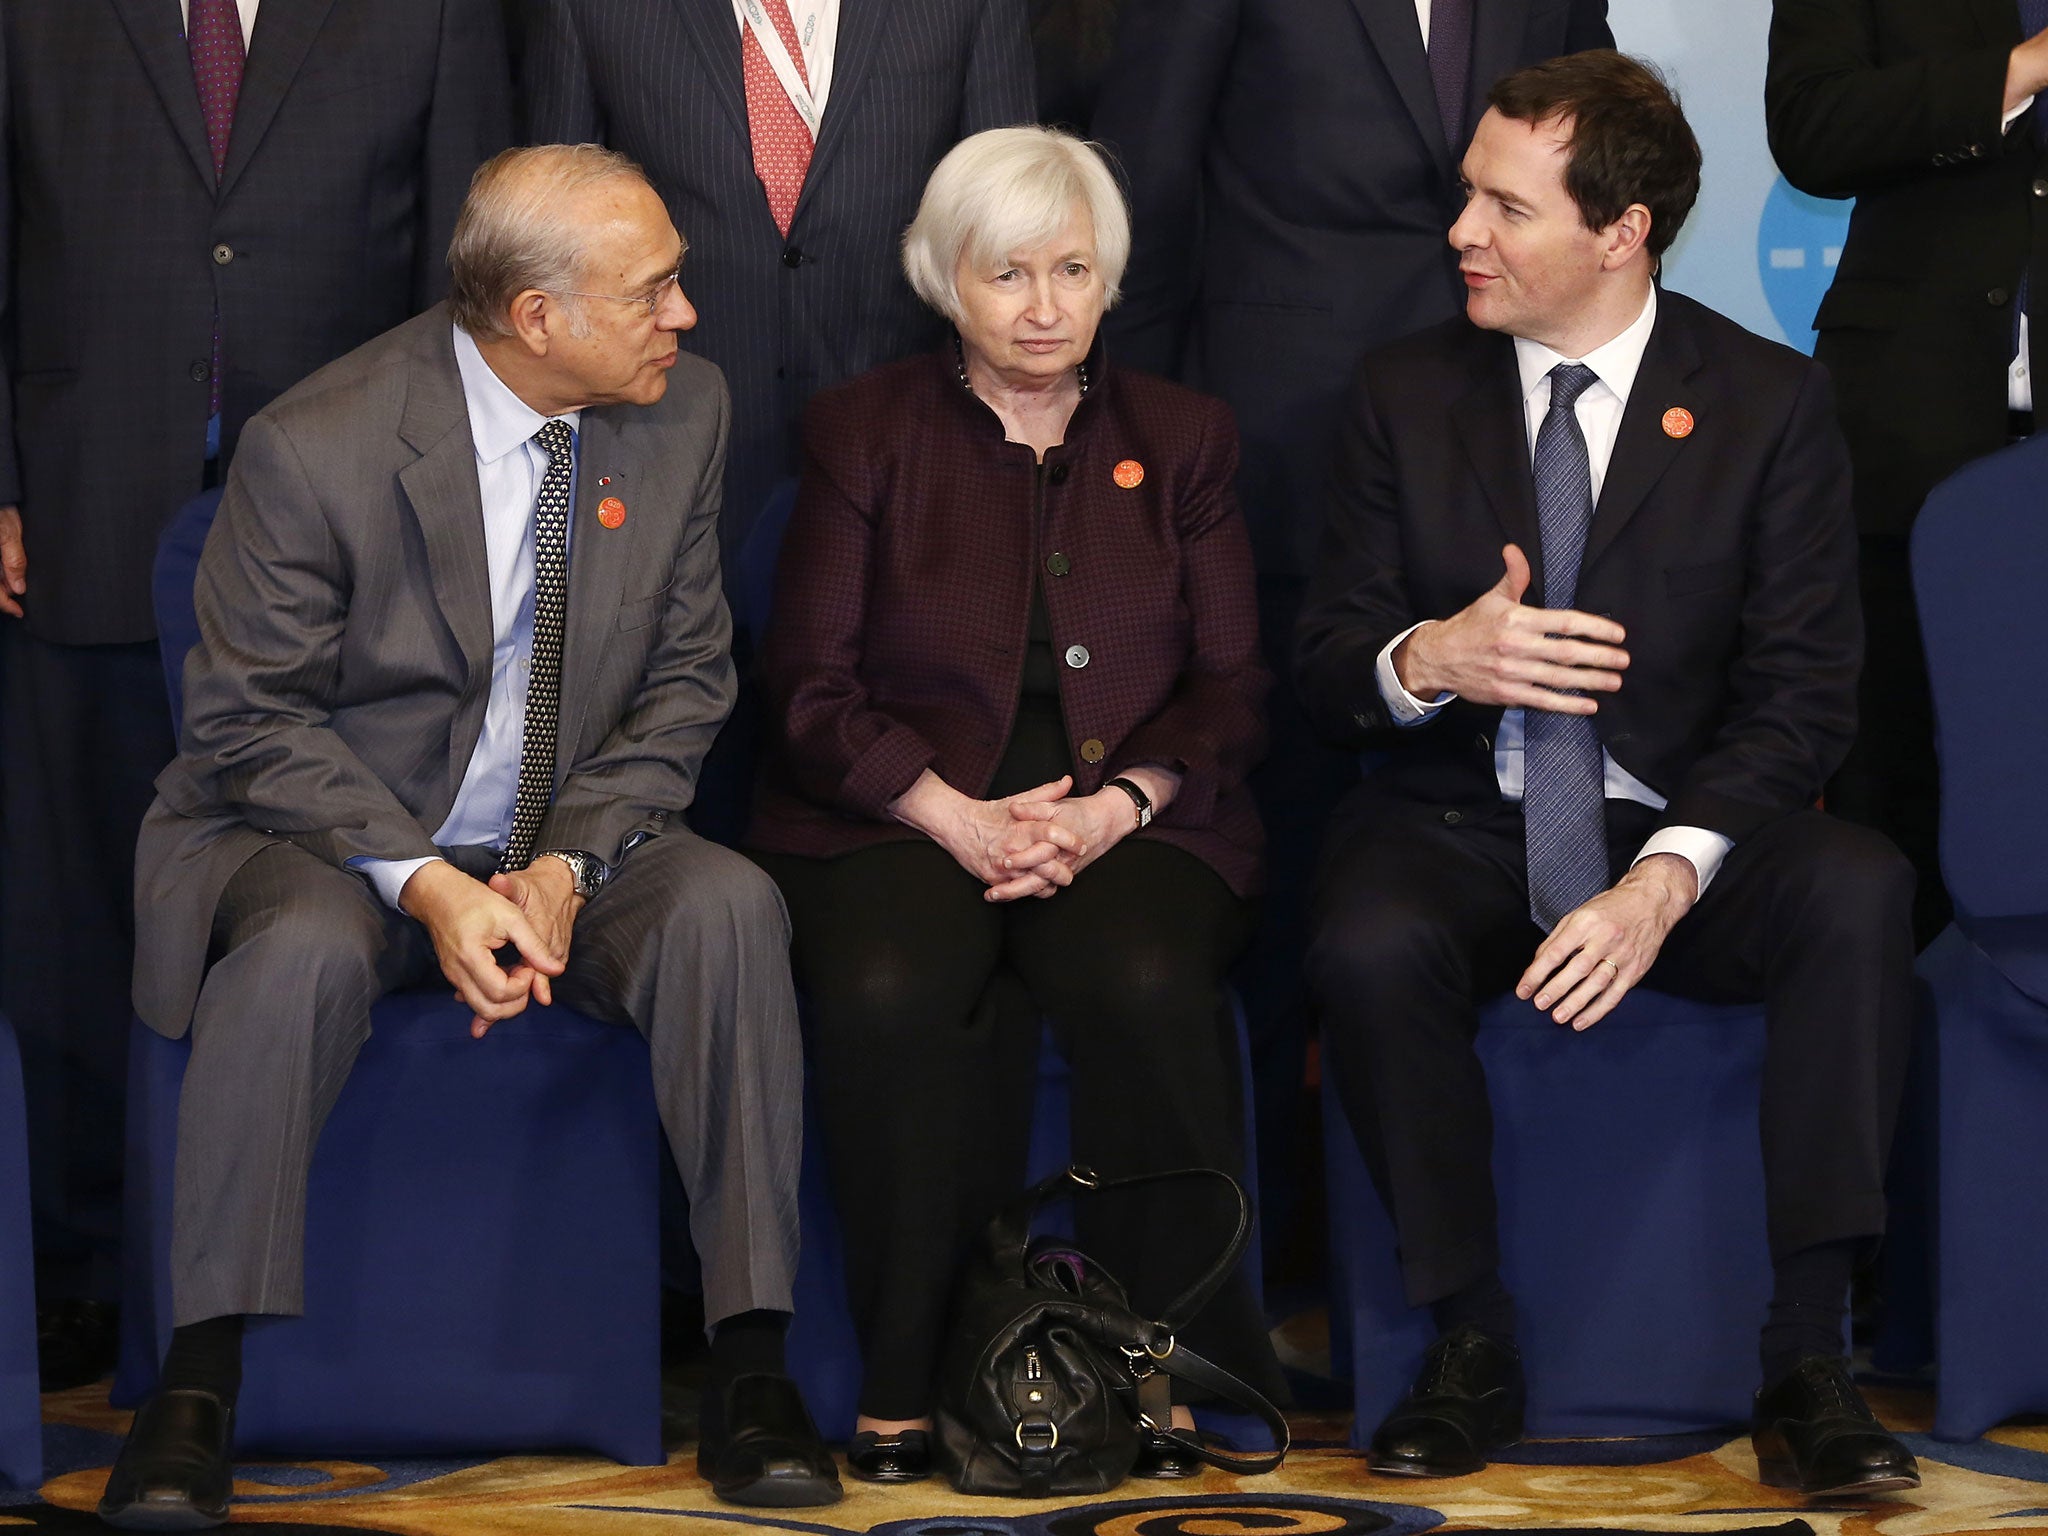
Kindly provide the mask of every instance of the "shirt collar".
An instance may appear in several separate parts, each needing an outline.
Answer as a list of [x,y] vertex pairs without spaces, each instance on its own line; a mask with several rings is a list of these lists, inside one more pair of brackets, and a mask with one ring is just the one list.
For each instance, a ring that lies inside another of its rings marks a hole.
[[1574,362],[1589,367],[1625,406],[1655,326],[1658,297],[1653,283],[1641,315],[1616,337],[1578,359],[1569,359],[1539,342],[1518,336],[1513,340],[1525,402],[1546,381],[1550,372],[1561,363]]
[[[549,419],[529,407],[497,376],[483,356],[475,340],[459,325],[454,327],[454,349],[470,422],[476,457],[480,463],[491,464],[530,441]],[[566,422],[574,432],[580,428],[580,412],[567,412],[556,418]]]

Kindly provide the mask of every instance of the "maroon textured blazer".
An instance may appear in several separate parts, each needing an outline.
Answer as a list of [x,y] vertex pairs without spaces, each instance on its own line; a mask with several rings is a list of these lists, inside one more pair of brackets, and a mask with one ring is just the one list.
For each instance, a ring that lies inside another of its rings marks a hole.
[[818,394],[805,414],[803,479],[781,555],[762,667],[774,722],[748,841],[764,850],[823,857],[924,835],[889,818],[885,809],[929,767],[955,790],[984,797],[1005,751],[1020,701],[1034,573],[1042,572],[1077,795],[1140,763],[1163,764],[1185,775],[1179,795],[1146,833],[1201,857],[1240,895],[1257,888],[1263,835],[1244,777],[1264,751],[1263,699],[1270,680],[1260,660],[1253,564],[1233,489],[1238,457],[1235,427],[1223,403],[1147,374],[1112,371],[1097,352],[1064,444],[1049,451],[1040,475],[1030,446],[1007,441],[999,417],[961,384],[951,344]]

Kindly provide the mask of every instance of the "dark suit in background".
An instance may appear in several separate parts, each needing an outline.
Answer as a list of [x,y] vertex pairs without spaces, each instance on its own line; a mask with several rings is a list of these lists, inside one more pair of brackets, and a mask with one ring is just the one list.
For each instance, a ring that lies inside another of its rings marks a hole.
[[1114,43],[1120,0],[1032,0],[1031,28],[1037,75],[1039,122],[1065,128],[1089,138]]
[[203,486],[216,311],[222,355],[220,471],[247,418],[296,380],[430,303],[445,285],[443,254],[472,169],[510,138],[510,98],[499,0],[261,0],[218,183],[176,0],[9,0],[0,18],[5,54],[4,291],[7,364],[0,391],[11,431],[0,435],[0,504],[20,504],[28,561],[27,619],[7,633],[7,1002],[22,1031],[33,1087],[40,1284],[46,1296],[112,1296],[130,952],[132,847],[154,775],[175,748],[155,652],[149,578],[160,527]]
[[[1259,567],[1262,633],[1270,669],[1288,678],[1293,629],[1314,546],[1339,399],[1361,351],[1458,313],[1464,300],[1445,233],[1463,206],[1456,167],[1496,78],[1559,53],[1612,46],[1604,0],[1491,0],[1477,6],[1467,86],[1455,136],[1446,133],[1413,0],[1124,0],[1118,41],[1092,127],[1124,164],[1134,211],[1134,248],[1121,305],[1105,321],[1112,354],[1121,364],[1171,375],[1222,397],[1235,409],[1244,448],[1239,491]],[[1321,746],[1286,686],[1271,699],[1271,753],[1253,782],[1270,840],[1270,888],[1260,936],[1243,978],[1262,1087],[1260,1123],[1273,1138],[1295,1124],[1305,1034],[1299,982],[1306,896],[1324,819],[1355,773],[1348,756]],[[1293,1159],[1285,1140],[1262,1145],[1269,1222],[1293,1204]]]
[[2023,36],[2016,0],[1776,0],[1771,31],[1767,102],[1771,148],[1788,181],[1808,194],[1858,200],[1835,278],[1815,320],[1817,356],[1834,376],[1854,467],[1869,645],[1857,745],[1828,790],[1829,808],[1887,831],[1913,859],[1921,878],[1915,928],[1924,944],[1948,915],[1936,857],[1937,781],[1931,709],[1907,562],[1907,532],[1929,490],[1953,470],[2009,441],[2008,372],[2017,340],[2017,305],[2030,289],[2036,339],[2048,313],[2048,201],[2039,193],[2048,164],[2033,112],[2002,130],[2008,58]]

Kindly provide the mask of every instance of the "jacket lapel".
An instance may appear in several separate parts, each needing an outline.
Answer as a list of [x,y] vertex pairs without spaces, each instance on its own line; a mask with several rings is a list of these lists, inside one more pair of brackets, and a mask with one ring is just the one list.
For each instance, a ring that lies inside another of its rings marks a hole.
[[226,196],[251,160],[283,102],[335,0],[263,0],[257,12],[221,182],[221,195]]
[[1686,452],[1698,453],[1690,434],[1678,438],[1666,430],[1665,418],[1674,408],[1686,410],[1694,420],[1701,415],[1701,397],[1691,377],[1701,368],[1697,345],[1670,300],[1661,298],[1659,315],[1626,407],[1588,533],[1582,573],[1610,547],[1669,468]]
[[842,7],[831,72],[830,91],[812,160],[791,221],[793,231],[830,161],[844,139],[860,92],[867,87],[883,23],[891,6],[879,3],[854,3]]
[[141,61],[163,103],[176,134],[185,147],[206,188],[214,188],[214,169],[193,75],[190,54],[184,34],[179,30],[177,10],[170,0],[110,0],[129,33]]
[[1368,35],[1378,51],[1400,97],[1441,170],[1448,176],[1452,168],[1451,149],[1445,138],[1413,0],[1352,0]]
[[701,61],[712,92],[726,112],[751,164],[751,134],[746,104],[738,23],[730,0],[672,0]]
[[1524,404],[1512,341],[1503,334],[1475,333],[1477,363],[1471,389],[1452,406],[1451,416],[1469,462],[1508,539],[1521,547],[1532,569],[1531,593],[1542,592],[1541,546]]
[[1495,83],[1522,64],[1524,37],[1527,25],[1528,0],[1477,0],[1475,8],[1473,50],[1463,128],[1469,133],[1485,110],[1486,97]]
[[[650,506],[634,518],[635,491],[644,496],[652,488],[637,485],[630,451],[617,413],[631,407],[587,409],[582,415],[578,441],[575,503],[572,514],[568,589],[556,751],[556,783],[575,759],[589,687],[617,625],[628,573],[654,513]],[[627,505],[627,521],[617,529],[605,528],[597,519],[598,504],[607,497],[615,497]]]
[[449,331],[445,325],[428,328],[414,362],[399,436],[422,456],[398,472],[399,482],[422,532],[435,599],[463,654],[467,675],[449,745],[451,800],[473,753],[483,724],[493,660],[493,635],[486,543],[474,445]]

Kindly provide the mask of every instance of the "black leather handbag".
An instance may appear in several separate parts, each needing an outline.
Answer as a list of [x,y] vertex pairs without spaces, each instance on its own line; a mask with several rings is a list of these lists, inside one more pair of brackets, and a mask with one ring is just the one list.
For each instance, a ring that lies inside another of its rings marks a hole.
[[[960,1493],[1040,1498],[1105,1492],[1128,1477],[1145,1434],[1165,1436],[1211,1465],[1239,1473],[1266,1473],[1280,1466],[1289,1443],[1286,1420],[1257,1390],[1179,1343],[1176,1334],[1206,1303],[1241,1258],[1250,1234],[1250,1208],[1242,1187],[1220,1170],[1194,1169],[1109,1180],[1075,1166],[1028,1190],[996,1216],[962,1276],[942,1363],[935,1416],[934,1459]],[[1237,1225],[1222,1255],[1155,1320],[1135,1313],[1115,1278],[1065,1239],[1030,1235],[1032,1219],[1047,1204],[1093,1192],[1199,1179],[1222,1181],[1237,1200]],[[1191,1432],[1171,1430],[1170,1381],[1176,1378],[1262,1417],[1280,1449],[1269,1453],[1236,1454],[1200,1444]]]

